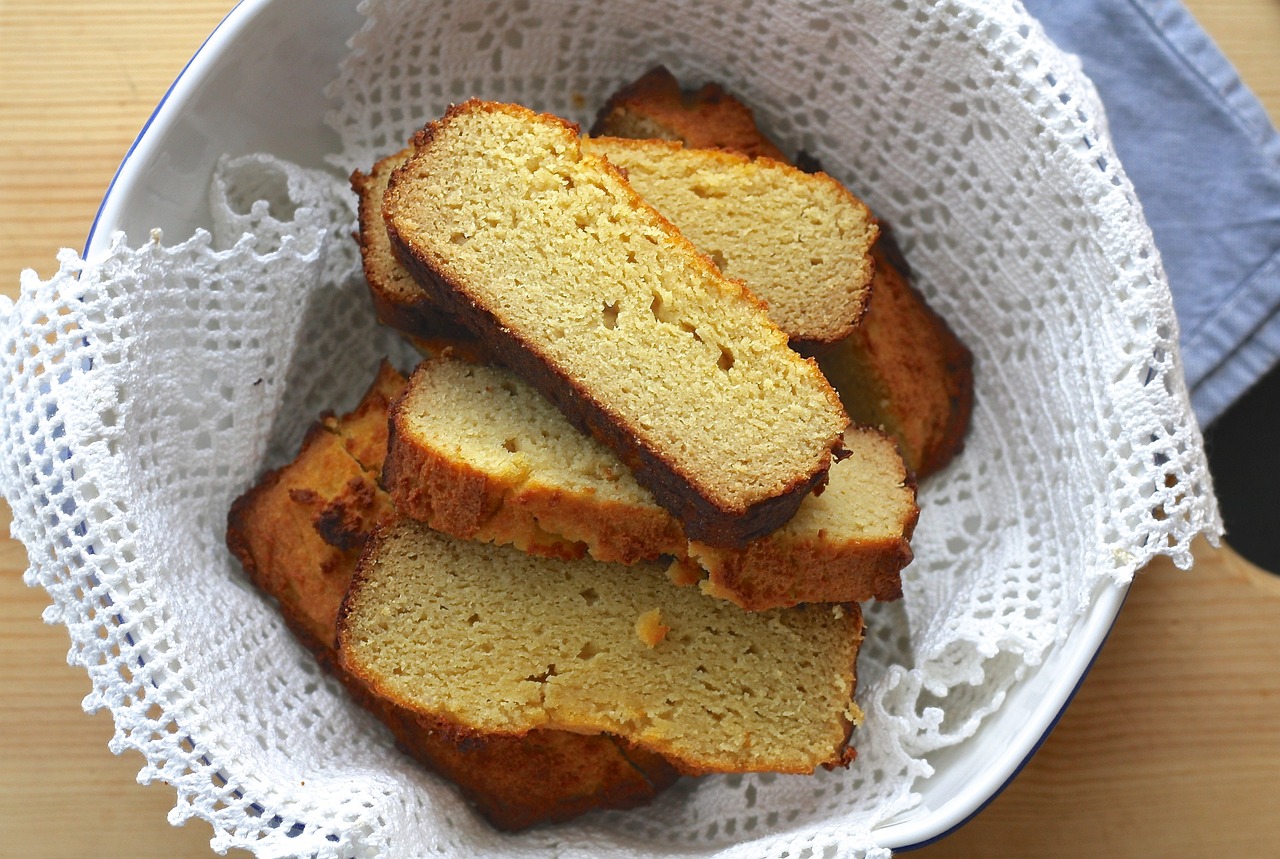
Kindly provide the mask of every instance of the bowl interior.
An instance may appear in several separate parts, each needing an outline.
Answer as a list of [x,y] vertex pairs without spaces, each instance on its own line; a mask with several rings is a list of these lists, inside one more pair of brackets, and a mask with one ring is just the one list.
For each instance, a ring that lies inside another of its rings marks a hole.
[[304,167],[320,167],[339,144],[333,130],[323,120],[331,104],[324,95],[324,85],[332,80],[349,38],[363,22],[354,3],[327,2],[314,14],[301,14],[297,3],[251,1],[239,4],[218,27],[171,86],[124,159],[100,207],[86,244],[86,258],[106,250],[114,231],[124,231],[135,246],[158,227],[173,241],[182,241],[198,228],[209,228],[208,188],[215,164],[221,156],[263,152],[276,154]]
[[[217,30],[173,86],[125,160],[102,205],[87,245],[87,258],[106,251],[113,231],[124,230],[135,245],[155,227],[175,241],[208,224],[208,184],[218,158],[226,154],[268,152],[306,167],[332,167],[343,142],[325,118],[336,104],[324,93],[362,20],[353,3],[335,2],[304,4],[256,0],[240,5]],[[922,843],[949,831],[986,803],[1032,753],[1070,698],[1107,633],[1123,599],[1123,588],[1107,587],[1100,589],[1061,645],[1050,647],[1043,662],[1020,673],[999,710],[983,721],[969,737],[928,757],[937,774],[916,784],[921,804],[881,826],[878,836],[882,845],[897,848]],[[906,167],[872,171],[879,186],[868,196],[874,207],[886,212],[924,261],[925,290],[941,301],[944,313],[960,304],[943,289],[949,248],[929,246],[929,230],[961,232],[969,229],[945,203],[921,203],[936,188],[944,201],[953,174],[917,175]],[[861,163],[855,154],[842,161],[838,155],[854,142],[797,121],[785,111],[787,86],[756,78],[739,63],[724,82],[758,93],[762,123],[794,142],[811,142],[835,158],[837,167]],[[662,49],[659,37],[638,37],[650,54],[629,59],[603,91],[659,60],[679,69],[715,70],[715,57],[686,55],[688,44]],[[906,127],[918,120],[900,113],[891,102],[853,107],[872,127]],[[924,547],[939,553],[948,545],[946,534],[924,535]],[[449,85],[457,98],[471,94],[474,80],[462,79]],[[958,319],[963,335],[984,313],[980,310]],[[637,29],[645,13],[632,11],[624,26]],[[825,110],[807,110],[806,119],[820,123]],[[978,154],[972,163],[1000,174]],[[992,533],[1009,521],[992,515]],[[971,271],[968,261],[952,261],[962,271]],[[864,44],[870,52],[885,47],[868,40]],[[848,46],[835,47],[849,63]],[[976,95],[967,104],[982,104]]]

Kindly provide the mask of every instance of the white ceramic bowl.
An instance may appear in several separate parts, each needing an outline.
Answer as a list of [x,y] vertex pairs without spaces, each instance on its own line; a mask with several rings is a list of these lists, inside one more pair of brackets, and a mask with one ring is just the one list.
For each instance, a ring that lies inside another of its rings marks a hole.
[[[204,225],[208,182],[216,160],[225,153],[269,152],[306,166],[320,167],[339,142],[324,118],[331,105],[322,89],[332,78],[347,41],[362,23],[352,2],[291,3],[284,0],[246,0],[227,17],[175,82],[130,151],[104,200],[85,251],[89,260],[105,252],[116,229],[138,238],[157,226],[177,240]],[[1107,634],[1124,597],[1124,587],[1100,585],[1092,602],[1063,641],[1015,683],[1003,705],[966,739],[929,757],[937,774],[917,785],[923,801],[878,829],[877,840],[886,847],[900,848],[929,842],[959,825],[991,799],[1038,747],[1076,690]]]

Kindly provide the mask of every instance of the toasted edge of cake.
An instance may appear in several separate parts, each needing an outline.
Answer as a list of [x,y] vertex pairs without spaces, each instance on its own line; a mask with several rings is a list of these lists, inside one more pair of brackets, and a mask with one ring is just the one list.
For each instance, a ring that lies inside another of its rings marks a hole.
[[580,433],[527,383],[505,369],[442,358],[422,362],[391,410],[389,447],[382,481],[401,513],[457,537],[511,545],[533,554],[566,559],[590,557],[628,565],[667,556],[694,566],[689,571],[707,592],[753,611],[803,603],[897,599],[901,594],[900,570],[912,559],[909,541],[918,517],[914,484],[893,442],[875,429],[854,427],[845,434],[846,457],[832,466],[824,493],[804,499],[795,516],[780,528],[739,548],[726,549],[690,542],[678,524],[636,481],[612,451]]
[[576,125],[514,105],[472,100],[456,106],[416,135],[415,154],[393,172],[382,210],[395,254],[433,298],[480,335],[501,361],[531,381],[578,426],[610,446],[693,538],[712,545],[738,546],[783,524],[809,492],[822,485],[848,418],[816,365],[792,352],[759,303],[740,283],[727,279],[675,227],[642,199],[607,160],[582,150]]
[[689,147],[721,149],[742,153],[752,158],[762,156],[786,162],[786,156],[777,146],[760,132],[752,110],[717,83],[707,83],[695,91],[684,91],[675,77],[666,67],[659,65],[615,92],[600,109],[591,128],[591,135],[679,140]]
[[[622,568],[590,560],[562,561],[534,556],[509,547],[456,539],[409,519],[380,528],[367,545],[338,616],[338,650],[341,666],[369,690],[449,732],[518,736],[535,729],[556,729],[585,734],[607,732],[663,757],[685,774],[763,771],[807,774],[818,767],[844,766],[855,756],[848,737],[862,716],[854,701],[856,657],[864,629],[857,604],[809,606],[752,613],[671,583],[660,566]],[[645,616],[660,620],[659,635],[645,635]]]
[[355,700],[385,723],[405,753],[453,782],[484,817],[501,830],[519,830],[539,823],[564,821],[597,808],[623,809],[643,804],[677,780],[677,772],[664,758],[606,734],[590,735],[536,729],[520,736],[459,732],[385,699],[356,681],[336,664],[336,616],[369,535],[380,524],[396,518],[389,499],[376,484],[385,452],[389,403],[405,384],[405,378],[385,363],[355,411],[340,416],[326,415],[312,428],[295,460],[266,474],[233,504],[228,520],[227,544],[255,585],[276,601],[287,626],[323,665],[342,681]]

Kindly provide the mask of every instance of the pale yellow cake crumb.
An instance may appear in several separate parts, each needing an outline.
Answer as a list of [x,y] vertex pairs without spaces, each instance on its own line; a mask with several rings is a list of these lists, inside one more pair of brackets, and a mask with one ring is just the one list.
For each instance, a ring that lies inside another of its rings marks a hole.
[[704,573],[702,567],[688,559],[678,558],[672,562],[667,571],[667,575],[673,584],[682,587],[691,586],[697,584],[702,580]]
[[665,639],[671,627],[661,624],[661,609],[655,608],[641,614],[637,619],[635,626],[636,634],[643,643],[650,648],[654,648]]

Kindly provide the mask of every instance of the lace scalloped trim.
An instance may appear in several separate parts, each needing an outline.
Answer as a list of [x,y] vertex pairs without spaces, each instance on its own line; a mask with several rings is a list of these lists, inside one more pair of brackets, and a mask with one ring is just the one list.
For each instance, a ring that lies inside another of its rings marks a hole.
[[784,148],[809,151],[896,227],[923,293],[975,352],[978,399],[965,454],[921,487],[922,513],[901,603],[868,606],[869,636],[859,663],[864,721],[853,768],[809,777],[750,775],[688,780],[641,810],[591,815],[556,828],[500,837],[477,819],[453,791],[394,752],[387,737],[293,641],[270,605],[246,584],[222,544],[227,506],[264,467],[287,459],[318,412],[352,405],[384,353],[407,366],[413,353],[372,319],[352,241],[353,200],[339,174],[302,169],[269,154],[221,160],[212,179],[212,231],[168,247],[156,235],[134,250],[122,238],[92,267],[67,252],[49,282],[25,272],[18,302],[0,301],[0,481],[32,563],[25,580],[54,597],[45,619],[69,627],[71,656],[94,680],[86,709],[111,708],[117,724],[111,750],[136,749],[147,758],[140,779],[164,778],[179,790],[173,823],[197,816],[214,824],[214,849],[244,848],[263,856],[587,855],[879,856],[874,827],[915,807],[932,753],[968,739],[1089,607],[1098,588],[1124,582],[1157,554],[1187,566],[1193,537],[1222,533],[1198,430],[1190,413],[1176,346],[1177,328],[1162,271],[1137,201],[1106,139],[1105,118],[1093,90],[1017,5],[947,0],[834,3],[595,4],[574,0],[473,4],[365,0],[367,22],[333,86],[336,169],[367,168],[450,102],[473,95],[520,101],[585,122],[610,90],[661,60],[690,84],[715,78],[745,99]]

